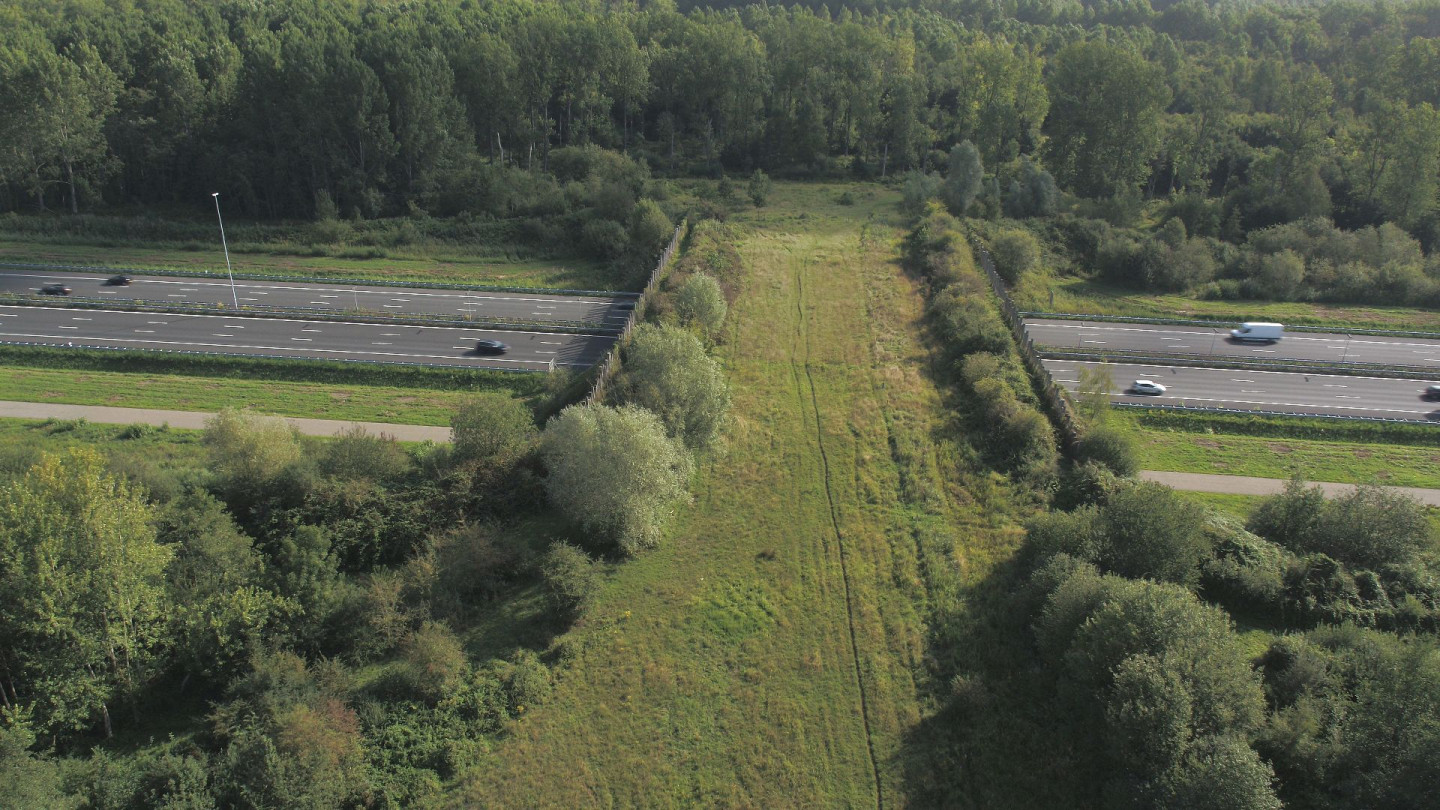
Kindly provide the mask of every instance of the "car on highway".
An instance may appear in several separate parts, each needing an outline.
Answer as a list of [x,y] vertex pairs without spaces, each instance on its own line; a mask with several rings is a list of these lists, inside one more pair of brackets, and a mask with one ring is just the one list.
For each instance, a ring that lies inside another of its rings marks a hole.
[[1440,384],[1430,384],[1425,390],[1422,395],[1422,398],[1426,400],[1440,400]]
[[128,275],[122,274],[118,274],[107,278],[104,282],[104,286],[127,286],[131,284],[132,280]]
[[1230,331],[1230,337],[1237,342],[1250,342],[1275,343],[1281,340],[1284,334],[1283,324],[1266,322],[1244,322],[1237,328]]
[[39,289],[40,293],[46,295],[57,295],[62,296],[71,294],[72,290],[64,285],[56,283],[43,286]]
[[1142,379],[1138,379],[1133,382],[1130,390],[1133,393],[1143,395],[1161,395],[1165,393],[1167,389],[1164,385],[1150,380]]
[[508,350],[508,345],[498,340],[486,339],[481,339],[476,341],[475,352],[481,355],[498,355],[505,354]]

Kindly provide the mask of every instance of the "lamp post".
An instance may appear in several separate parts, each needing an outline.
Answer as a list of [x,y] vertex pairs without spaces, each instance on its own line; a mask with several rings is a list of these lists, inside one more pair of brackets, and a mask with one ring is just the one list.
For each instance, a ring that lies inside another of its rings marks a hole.
[[211,197],[215,199],[215,203],[222,241],[222,247],[224,251],[227,267],[227,273],[232,291],[232,300],[235,308],[238,312],[238,294],[236,291],[231,264],[228,255],[228,246],[225,237],[218,198],[219,192],[213,192]]

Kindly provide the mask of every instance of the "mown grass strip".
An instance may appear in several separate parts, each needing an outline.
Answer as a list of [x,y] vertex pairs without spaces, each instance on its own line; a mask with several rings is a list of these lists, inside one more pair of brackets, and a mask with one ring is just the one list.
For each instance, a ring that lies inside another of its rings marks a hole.
[[1398,486],[1440,488],[1440,449],[1383,444],[1268,438],[1231,435],[1210,435],[1152,430],[1138,432],[1140,457],[1146,470],[1188,472],[1284,479],[1298,473],[1308,480],[1361,484],[1371,483]]
[[[463,399],[474,394],[457,390],[422,390],[414,388],[213,377],[200,379],[179,375],[43,369],[34,367],[0,366],[0,400],[212,412],[228,407],[245,408],[283,416],[445,426]],[[513,392],[493,389],[491,396],[513,396]]]
[[1405,445],[1423,447],[1440,447],[1440,426],[1425,424],[1389,423],[1276,416],[1189,412],[1154,409],[1136,409],[1125,412],[1127,417],[1143,429],[1209,434],[1220,434],[1313,440]]

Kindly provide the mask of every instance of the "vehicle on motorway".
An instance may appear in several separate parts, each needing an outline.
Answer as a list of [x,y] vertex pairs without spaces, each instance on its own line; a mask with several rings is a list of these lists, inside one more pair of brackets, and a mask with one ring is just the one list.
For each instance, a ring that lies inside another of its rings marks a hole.
[[127,286],[131,284],[132,279],[128,275],[122,274],[118,274],[107,278],[104,282],[104,286]]
[[59,283],[42,286],[39,291],[42,295],[70,295],[73,290]]
[[1230,336],[1237,341],[1274,343],[1283,338],[1283,325],[1278,323],[1260,322],[1243,322],[1238,328],[1231,330]]
[[1440,384],[1432,384],[1427,387],[1422,395],[1422,398],[1428,400],[1440,400]]
[[1164,385],[1150,380],[1142,379],[1137,379],[1132,383],[1131,392],[1143,395],[1161,395],[1165,393],[1167,389]]
[[486,339],[481,339],[476,342],[475,353],[483,355],[501,355],[508,351],[508,345],[498,340]]

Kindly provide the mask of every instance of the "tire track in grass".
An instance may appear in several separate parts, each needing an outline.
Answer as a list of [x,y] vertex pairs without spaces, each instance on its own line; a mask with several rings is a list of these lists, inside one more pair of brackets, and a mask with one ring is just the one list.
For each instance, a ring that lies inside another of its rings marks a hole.
[[871,726],[869,701],[862,673],[851,593],[851,585],[847,559],[845,539],[840,526],[837,507],[833,493],[831,469],[824,440],[817,393],[810,362],[810,340],[804,308],[805,300],[804,270],[809,268],[807,260],[795,271],[797,322],[796,327],[802,339],[804,350],[803,365],[815,422],[817,445],[820,453],[830,519],[836,540],[841,571],[852,660],[860,704],[862,721],[875,790],[876,807],[883,809],[884,805],[881,779]]

